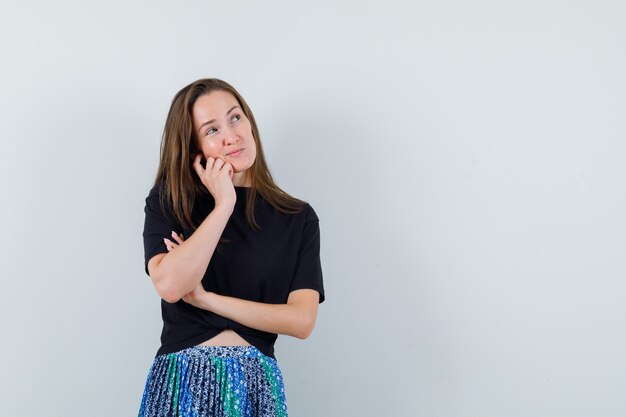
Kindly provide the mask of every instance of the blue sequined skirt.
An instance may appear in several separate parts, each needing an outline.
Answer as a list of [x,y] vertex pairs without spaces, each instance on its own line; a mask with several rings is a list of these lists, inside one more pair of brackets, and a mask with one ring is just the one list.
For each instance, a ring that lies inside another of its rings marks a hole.
[[171,416],[190,417],[257,417],[288,416],[282,375],[276,360],[265,355],[253,346],[210,346],[198,345],[175,352],[157,356],[150,367],[139,411],[139,417],[167,417]]

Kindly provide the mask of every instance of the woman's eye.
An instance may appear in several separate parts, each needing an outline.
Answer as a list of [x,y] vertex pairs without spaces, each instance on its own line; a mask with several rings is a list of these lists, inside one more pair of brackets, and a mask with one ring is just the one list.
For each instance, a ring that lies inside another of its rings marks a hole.
[[[231,120],[234,121],[239,121],[241,118],[241,116],[237,114],[236,114],[232,116]],[[210,132],[217,130],[214,128],[209,128],[205,133],[205,135],[208,135],[212,133]]]

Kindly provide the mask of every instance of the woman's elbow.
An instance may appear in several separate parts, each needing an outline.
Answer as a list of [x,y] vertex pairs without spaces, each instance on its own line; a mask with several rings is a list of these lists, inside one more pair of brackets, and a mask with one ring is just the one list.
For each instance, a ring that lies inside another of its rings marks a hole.
[[174,280],[158,275],[160,274],[155,274],[155,277],[153,279],[153,284],[158,295],[164,300],[169,303],[175,303],[179,301],[182,297],[176,287],[172,284]]
[[155,289],[159,297],[168,302],[172,303],[177,302],[175,291],[171,284],[172,280],[168,276],[167,272],[162,264],[162,262],[167,254],[165,252],[154,256],[150,259],[147,265],[148,273]]
[[179,301],[182,297],[181,296],[176,290],[176,289],[169,286],[170,287],[160,288],[162,289],[157,289],[157,292],[162,299],[169,303],[175,303]]
[[315,319],[314,317],[312,318],[308,318],[302,322],[300,323],[296,337],[303,340],[308,338],[312,333],[315,326]]

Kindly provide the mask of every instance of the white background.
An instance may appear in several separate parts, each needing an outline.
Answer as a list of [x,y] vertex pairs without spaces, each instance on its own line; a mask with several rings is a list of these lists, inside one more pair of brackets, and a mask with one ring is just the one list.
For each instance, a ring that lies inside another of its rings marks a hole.
[[541,0],[520,2],[456,1],[212,2],[205,1],[3,2],[0,8],[0,81],[2,264],[0,416],[129,416],[137,413],[148,369],[159,344],[161,324],[159,299],[143,269],[143,203],[156,172],[161,132],[172,97],[181,87],[199,78],[218,77],[236,86],[255,113],[272,173],[284,190],[311,203],[320,217],[322,261],[327,299],[320,307],[316,329],[306,341],[280,335],[276,348],[291,416],[523,417],[626,416],[626,255],[626,122],[626,8],[623,2]]

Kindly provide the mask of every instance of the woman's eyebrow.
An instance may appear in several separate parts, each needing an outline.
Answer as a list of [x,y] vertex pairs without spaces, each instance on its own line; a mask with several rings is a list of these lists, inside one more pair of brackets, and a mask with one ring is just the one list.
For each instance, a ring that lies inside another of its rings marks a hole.
[[[200,130],[206,125],[212,123],[216,121],[216,119],[213,119],[203,123],[198,129],[199,130]],[[236,105],[229,110],[228,110],[227,114],[228,114],[240,106]]]

